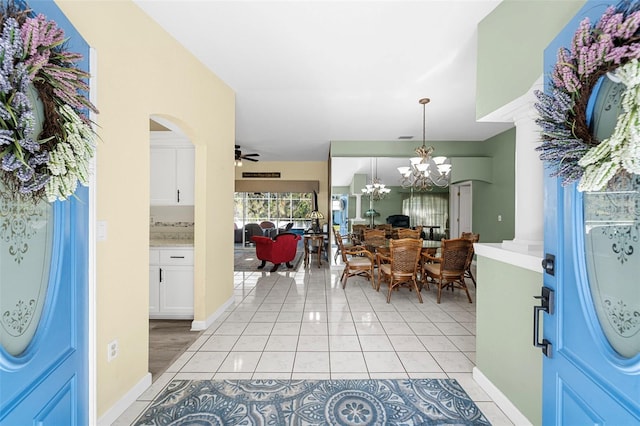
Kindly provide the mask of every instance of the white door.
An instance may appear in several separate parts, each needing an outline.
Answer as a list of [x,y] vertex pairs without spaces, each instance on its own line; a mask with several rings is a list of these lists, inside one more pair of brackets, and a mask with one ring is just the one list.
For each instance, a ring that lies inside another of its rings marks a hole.
[[472,232],[472,182],[463,182],[465,183],[451,185],[450,190],[450,227],[451,229],[450,238],[456,238],[460,236],[462,232]]

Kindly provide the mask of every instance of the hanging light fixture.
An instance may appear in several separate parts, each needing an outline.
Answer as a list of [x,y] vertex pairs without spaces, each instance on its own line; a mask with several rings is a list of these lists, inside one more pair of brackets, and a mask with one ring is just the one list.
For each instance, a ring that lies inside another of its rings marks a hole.
[[423,107],[423,131],[422,146],[416,148],[415,152],[417,156],[410,158],[410,165],[397,168],[401,175],[401,179],[400,183],[403,188],[411,188],[417,191],[427,191],[431,190],[435,187],[445,187],[449,185],[449,180],[451,165],[447,157],[441,156],[432,157],[434,150],[433,146],[426,146],[426,105],[430,102],[430,98],[423,98],[418,101]]
[[371,165],[373,179],[371,184],[368,184],[361,190],[364,195],[370,196],[371,200],[380,200],[384,198],[386,194],[390,193],[390,189],[385,187],[387,186],[379,180],[377,176],[377,157],[376,160],[376,165],[375,176],[373,173],[373,159],[372,162],[372,167]]

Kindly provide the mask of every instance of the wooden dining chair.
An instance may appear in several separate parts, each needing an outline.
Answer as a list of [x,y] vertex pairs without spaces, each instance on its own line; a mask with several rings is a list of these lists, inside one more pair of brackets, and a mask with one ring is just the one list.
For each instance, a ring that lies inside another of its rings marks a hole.
[[362,242],[366,249],[373,253],[375,253],[378,247],[385,245],[386,239],[384,230],[372,229],[368,228],[364,230],[364,234]]
[[362,246],[355,246],[349,249],[343,247],[340,252],[345,266],[341,278],[343,285],[343,289],[345,289],[348,278],[354,276],[363,276],[371,282],[372,287],[375,287],[374,278],[374,255]]
[[[336,252],[334,254],[334,263],[336,262],[337,256],[341,254],[342,250],[352,248],[357,244],[353,244],[351,239],[351,235],[341,235],[337,229],[333,228],[334,237],[337,248]],[[349,242],[345,242],[346,239]]]
[[365,240],[373,238],[384,238],[385,236],[385,230],[383,229],[377,229],[365,228],[363,234],[364,234],[364,238]]
[[465,290],[469,303],[473,303],[465,281],[465,271],[471,255],[472,242],[468,239],[460,238],[458,239],[442,240],[439,257],[435,257],[430,255],[425,256],[428,262],[424,262],[422,267],[423,279],[428,288],[430,278],[438,287],[437,302],[439,305],[441,298],[442,289],[450,287],[453,289],[459,288]]
[[367,225],[359,224],[356,224],[352,225],[352,241],[354,244],[361,243],[364,239],[364,231],[368,228]]
[[390,303],[391,293],[394,288],[398,287],[402,284],[408,283],[412,285],[416,292],[419,302],[423,302],[417,282],[418,267],[422,248],[422,239],[405,238],[407,239],[389,240],[389,256],[379,255],[378,263],[379,267],[379,274],[375,290],[379,291],[382,279],[388,282],[388,288],[387,303]]
[[379,224],[375,226],[375,229],[377,229],[385,231],[385,237],[387,238],[391,238],[393,228],[391,224]]
[[420,239],[420,235],[421,231],[419,230],[415,230],[407,228],[402,228],[397,230],[397,238],[400,239],[407,238]]
[[463,232],[460,237],[470,240],[472,244],[471,247],[471,253],[469,261],[467,266],[465,269],[465,277],[471,279],[475,287],[477,288],[476,280],[473,275],[471,270],[471,266],[474,254],[474,250],[473,243],[478,243],[480,236],[480,234],[476,234],[471,232]]

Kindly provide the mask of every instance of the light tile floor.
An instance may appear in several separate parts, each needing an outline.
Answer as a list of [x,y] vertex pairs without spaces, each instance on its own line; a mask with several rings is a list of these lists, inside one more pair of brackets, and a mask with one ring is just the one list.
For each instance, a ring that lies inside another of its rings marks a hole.
[[[405,287],[392,293],[391,303],[386,303],[386,285],[377,293],[368,281],[359,277],[350,277],[345,290],[339,281],[343,266],[337,265],[317,267],[314,261],[310,267],[301,266],[297,272],[238,272],[234,273],[235,303],[162,375],[152,385],[114,424],[129,425],[144,411],[154,397],[173,379],[252,379],[266,378],[287,379],[456,378],[493,425],[509,425],[513,424],[472,378],[475,356],[475,303],[470,304],[461,290],[443,293],[441,303],[436,305],[436,291],[422,291],[424,303],[420,304],[414,292]],[[472,283],[470,289],[475,302]]]

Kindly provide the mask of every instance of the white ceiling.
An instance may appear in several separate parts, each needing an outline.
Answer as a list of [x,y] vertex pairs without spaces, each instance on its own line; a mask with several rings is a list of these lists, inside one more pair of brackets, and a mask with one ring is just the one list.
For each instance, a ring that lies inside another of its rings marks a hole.
[[[413,136],[417,147],[422,141],[422,107],[417,100],[428,96],[432,101],[427,107],[427,140],[484,140],[510,127],[503,123],[476,123],[475,117],[477,24],[499,4],[500,0],[392,1],[292,1],[134,0],[139,6],[234,90],[236,94],[236,143],[241,145],[243,153],[258,152],[262,161],[323,161],[328,159],[330,140],[396,140],[401,136]],[[370,172],[368,159],[363,172]]]

